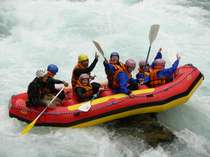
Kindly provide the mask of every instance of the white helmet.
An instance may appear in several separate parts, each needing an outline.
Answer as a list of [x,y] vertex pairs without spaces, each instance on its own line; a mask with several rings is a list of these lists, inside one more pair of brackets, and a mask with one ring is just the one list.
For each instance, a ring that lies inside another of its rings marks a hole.
[[36,71],[36,77],[39,78],[44,77],[47,73],[47,71],[43,69],[40,69]]
[[161,59],[157,59],[154,61],[154,65],[157,66],[165,66],[166,63],[165,60]]
[[84,79],[89,79],[90,78],[89,74],[85,73],[83,74],[81,74],[79,78],[80,81]]
[[136,65],[136,62],[132,59],[128,59],[128,61],[127,59],[125,63],[127,67],[131,67],[131,68],[135,69]]

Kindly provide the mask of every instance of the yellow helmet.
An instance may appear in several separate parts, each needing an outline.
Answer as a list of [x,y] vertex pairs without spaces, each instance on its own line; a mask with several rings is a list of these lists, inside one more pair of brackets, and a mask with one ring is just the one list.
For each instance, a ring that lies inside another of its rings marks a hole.
[[85,61],[89,59],[87,55],[86,54],[82,54],[78,56],[78,62],[80,62]]

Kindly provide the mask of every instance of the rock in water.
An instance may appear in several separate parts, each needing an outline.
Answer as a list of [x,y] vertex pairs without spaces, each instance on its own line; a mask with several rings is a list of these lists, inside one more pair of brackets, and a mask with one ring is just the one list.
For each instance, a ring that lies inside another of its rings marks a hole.
[[155,147],[160,144],[169,143],[173,142],[173,141],[176,137],[173,133],[172,131],[171,131],[159,122],[155,113],[151,113],[153,114],[145,114],[129,117],[122,119],[116,120],[113,122],[108,123],[107,122],[106,127],[110,130],[116,131],[114,132],[117,133],[117,136],[134,136],[134,137],[142,139],[151,146],[154,147]]

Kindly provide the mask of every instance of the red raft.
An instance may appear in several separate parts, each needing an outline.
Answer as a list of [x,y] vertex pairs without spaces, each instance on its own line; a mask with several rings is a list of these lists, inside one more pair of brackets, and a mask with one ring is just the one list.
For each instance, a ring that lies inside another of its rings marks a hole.
[[[174,79],[172,82],[166,84],[156,88],[141,89],[133,91],[135,97],[131,98],[124,94],[112,94],[106,91],[100,95],[101,97],[91,101],[91,108],[86,112],[80,110],[81,105],[83,105],[88,102],[81,103],[77,103],[74,99],[69,99],[65,100],[62,104],[53,108],[48,108],[44,114],[37,121],[36,125],[52,126],[67,127],[65,126],[76,127],[86,127],[91,126],[121,118],[139,114],[165,111],[178,105],[184,104],[191,96],[193,93],[202,82],[204,77],[198,69],[192,65],[185,65],[177,69]],[[36,117],[43,109],[42,107],[32,107],[28,108],[25,103],[27,99],[27,93],[22,93],[20,94],[12,96],[10,101],[9,112],[10,117],[14,117],[26,122],[32,122]]]

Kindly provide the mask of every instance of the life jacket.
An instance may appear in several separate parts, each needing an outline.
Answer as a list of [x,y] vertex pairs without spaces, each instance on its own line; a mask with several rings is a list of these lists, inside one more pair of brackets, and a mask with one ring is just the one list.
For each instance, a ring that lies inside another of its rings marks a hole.
[[120,72],[125,72],[130,80],[132,78],[132,74],[128,72],[125,64],[122,64],[121,69],[119,69],[116,71],[115,72],[113,76],[112,85],[111,89],[112,87],[112,89],[116,89],[120,87],[119,84],[118,78],[117,77]]
[[143,74],[144,78],[145,77],[150,75],[150,72],[148,72],[141,68],[137,69],[139,70],[138,74]]
[[149,85],[151,88],[158,87],[158,86],[166,84],[168,81],[168,79],[166,77],[160,78],[157,77],[157,73],[162,70],[162,66],[154,66],[154,67],[150,69],[150,81]]
[[[86,91],[85,92],[83,95],[86,97],[90,97],[93,96],[94,92],[93,94],[93,88],[91,84],[87,85],[85,85],[81,84],[79,80],[78,79],[76,86],[75,84],[75,89],[78,88],[82,88]],[[82,99],[78,96],[76,92],[75,93],[76,99],[80,102],[86,101],[90,100],[88,98],[84,99]]]
[[[74,73],[75,70],[78,69],[84,69],[84,67],[79,63],[74,67],[71,80],[72,88],[75,89],[75,87],[79,79],[79,76],[76,76]],[[89,72],[88,74],[90,74]]]
[[[109,64],[113,64],[112,65],[114,68],[115,73],[120,70],[121,71],[122,71],[124,67],[123,68],[124,64],[120,62],[119,63],[119,64],[114,63],[111,61],[109,61]],[[114,75],[112,74],[107,74],[107,78],[109,83],[109,86],[112,87],[112,83],[114,78]]]

